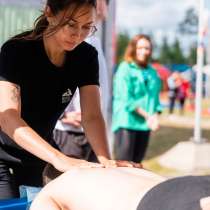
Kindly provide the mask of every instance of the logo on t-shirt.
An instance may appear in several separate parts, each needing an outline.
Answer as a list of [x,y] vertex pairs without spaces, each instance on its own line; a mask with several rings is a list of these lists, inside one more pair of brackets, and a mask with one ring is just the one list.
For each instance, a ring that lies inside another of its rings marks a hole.
[[70,102],[70,101],[72,94],[71,90],[69,89],[68,88],[66,92],[62,94],[62,103],[66,103]]

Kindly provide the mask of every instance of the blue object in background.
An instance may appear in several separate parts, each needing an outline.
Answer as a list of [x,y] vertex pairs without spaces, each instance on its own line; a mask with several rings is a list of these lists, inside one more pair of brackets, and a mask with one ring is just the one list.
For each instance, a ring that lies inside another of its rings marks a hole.
[[29,210],[31,202],[32,202],[35,197],[41,189],[41,187],[38,187],[24,186],[23,185],[19,187],[20,193],[20,198],[14,199],[0,200],[0,210]]
[[190,70],[192,70],[192,67],[186,64],[169,64],[171,65],[166,65],[172,72],[175,71],[180,72],[184,72]]
[[42,188],[41,187],[37,187],[29,186],[22,185],[19,187],[20,197],[21,198],[27,198],[28,203],[29,202],[32,202],[37,194],[39,193]]
[[11,199],[5,200],[0,201],[0,210],[25,210],[29,209],[30,203],[28,203],[27,198],[19,198],[15,199]]

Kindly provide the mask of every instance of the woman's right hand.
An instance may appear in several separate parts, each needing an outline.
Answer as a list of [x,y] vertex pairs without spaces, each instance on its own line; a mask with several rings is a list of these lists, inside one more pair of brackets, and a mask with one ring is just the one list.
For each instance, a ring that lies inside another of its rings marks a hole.
[[70,112],[66,112],[63,117],[61,121],[64,123],[68,124],[77,128],[80,128],[81,126],[81,112],[76,111],[72,111]]
[[159,129],[159,122],[156,114],[149,116],[147,120],[147,124],[149,128],[153,131],[155,131]]
[[89,162],[85,160],[69,157],[61,153],[53,161],[53,163],[52,163],[55,168],[60,171],[63,172],[67,171],[73,168],[100,168],[105,167],[101,164],[97,163]]

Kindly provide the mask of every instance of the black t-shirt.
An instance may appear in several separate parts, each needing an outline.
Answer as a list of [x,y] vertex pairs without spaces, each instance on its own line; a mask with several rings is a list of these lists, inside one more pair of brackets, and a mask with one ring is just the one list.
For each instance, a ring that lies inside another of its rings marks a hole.
[[31,127],[42,137],[46,140],[50,142],[53,129],[57,120],[64,110],[70,101],[77,87],[89,85],[99,85],[98,57],[96,49],[84,41],[73,50],[66,53],[65,64],[61,67],[55,66],[49,59],[45,51],[43,40],[18,40],[16,39],[7,41],[2,47],[0,54],[0,80],[8,81],[16,84],[20,86],[21,94],[21,116],[28,124]]

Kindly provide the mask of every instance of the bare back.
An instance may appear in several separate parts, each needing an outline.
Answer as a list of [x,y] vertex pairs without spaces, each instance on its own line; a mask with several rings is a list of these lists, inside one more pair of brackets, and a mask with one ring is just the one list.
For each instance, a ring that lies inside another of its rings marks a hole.
[[[31,210],[45,209],[46,210],[58,210],[62,209],[71,210],[117,210],[135,210],[140,200],[152,187],[165,180],[165,179],[146,170],[133,168],[93,168],[89,169],[74,169],[65,173],[47,185],[37,197],[32,205]],[[41,207],[40,204],[46,205]],[[49,205],[50,202],[52,206]]]

